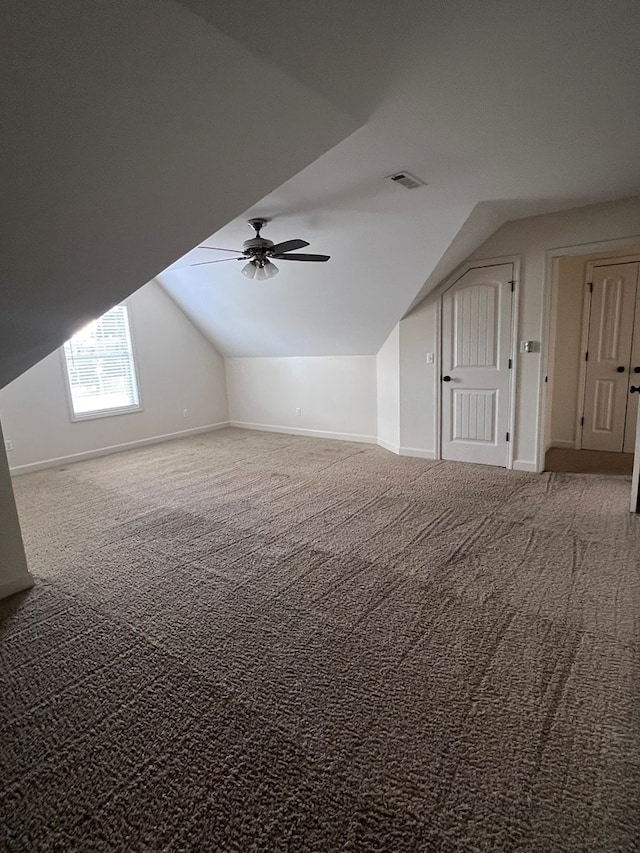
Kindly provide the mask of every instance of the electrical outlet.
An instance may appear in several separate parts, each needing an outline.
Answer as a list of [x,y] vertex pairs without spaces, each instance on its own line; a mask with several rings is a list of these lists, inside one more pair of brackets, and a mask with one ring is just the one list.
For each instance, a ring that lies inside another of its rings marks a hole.
[[434,364],[434,354],[433,352],[429,352],[427,353],[426,354],[426,363],[429,364]]
[[189,409],[185,408],[184,410],[183,408],[183,418],[187,418],[190,416],[189,413]]
[[301,416],[301,409],[300,407],[296,407],[295,412],[296,416]]
[[5,451],[12,451],[13,449],[13,444],[11,440],[5,440]]

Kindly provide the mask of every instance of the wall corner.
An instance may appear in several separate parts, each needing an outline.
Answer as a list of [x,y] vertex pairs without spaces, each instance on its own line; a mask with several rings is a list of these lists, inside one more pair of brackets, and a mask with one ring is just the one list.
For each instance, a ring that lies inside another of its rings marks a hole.
[[29,588],[34,585],[34,580],[28,569],[8,463],[4,446],[2,431],[0,426],[0,599],[4,598]]

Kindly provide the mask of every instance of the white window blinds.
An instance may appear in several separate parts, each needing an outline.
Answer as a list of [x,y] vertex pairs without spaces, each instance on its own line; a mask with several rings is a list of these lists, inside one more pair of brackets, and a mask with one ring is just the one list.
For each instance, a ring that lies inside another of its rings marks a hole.
[[120,305],[111,309],[102,316],[79,331],[64,346],[64,350],[73,414],[77,419],[136,410],[140,408],[139,393],[133,354],[128,316],[126,306]]

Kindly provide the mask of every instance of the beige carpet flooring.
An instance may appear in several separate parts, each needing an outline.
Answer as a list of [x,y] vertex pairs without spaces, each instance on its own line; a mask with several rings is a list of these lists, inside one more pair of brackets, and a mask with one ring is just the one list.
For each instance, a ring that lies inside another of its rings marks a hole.
[[226,430],[18,478],[16,488],[30,561],[39,583],[32,592],[0,603],[0,849],[4,851],[244,851],[517,851],[524,853],[637,850],[640,833],[640,519],[628,514],[628,477],[518,473],[489,467],[399,458],[377,447],[262,433]]

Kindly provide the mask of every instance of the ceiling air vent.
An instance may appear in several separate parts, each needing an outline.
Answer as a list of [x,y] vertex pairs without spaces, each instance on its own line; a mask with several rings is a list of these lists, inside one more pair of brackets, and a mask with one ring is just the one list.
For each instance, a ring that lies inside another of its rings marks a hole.
[[426,182],[418,178],[414,175],[407,171],[400,171],[387,177],[388,179],[395,183],[400,185],[407,189],[414,189],[423,186],[427,186]]

